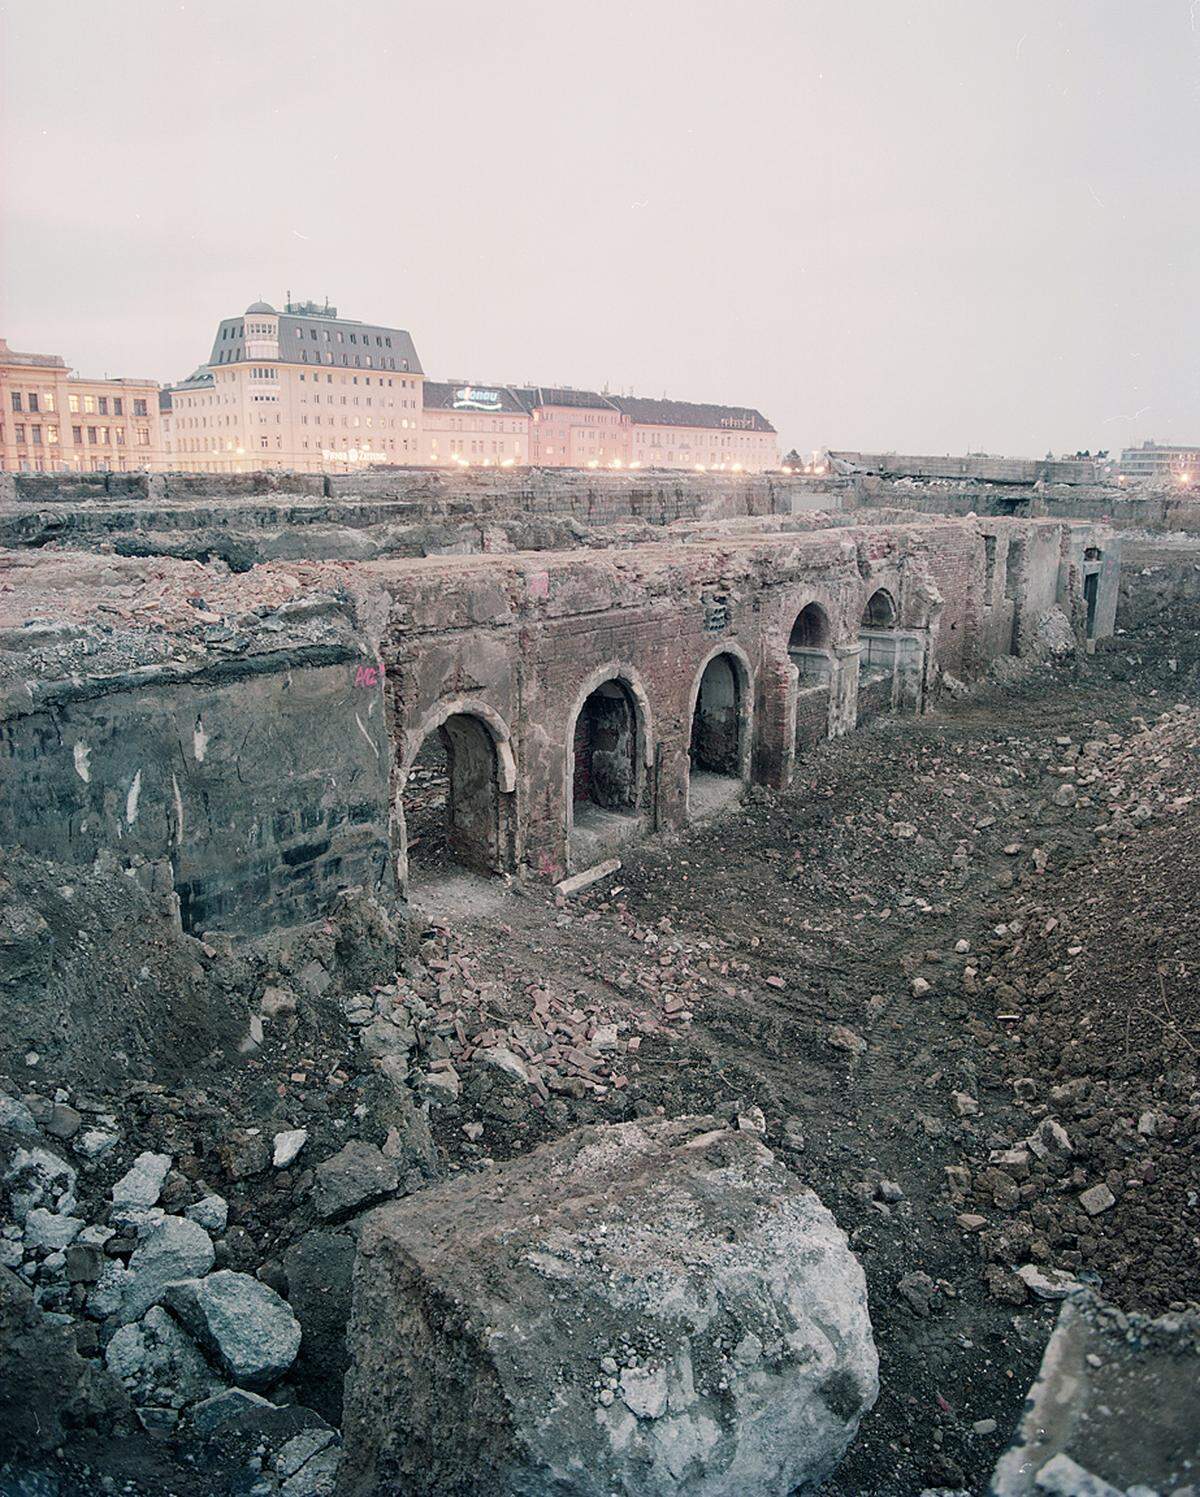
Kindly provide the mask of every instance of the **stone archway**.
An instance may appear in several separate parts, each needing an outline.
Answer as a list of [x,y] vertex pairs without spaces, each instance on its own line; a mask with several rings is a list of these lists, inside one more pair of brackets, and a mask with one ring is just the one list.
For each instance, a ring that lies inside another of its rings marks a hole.
[[496,713],[480,705],[456,700],[438,705],[407,737],[408,748],[398,776],[396,803],[398,840],[397,871],[400,887],[406,890],[413,875],[432,881],[449,876],[455,866],[487,875],[509,871],[512,865],[514,761],[507,727]]
[[801,755],[829,736],[830,700],[835,668],[833,629],[828,612],[820,603],[813,601],[805,605],[796,616],[789,634],[787,651],[789,660],[796,671],[794,742],[796,754]]
[[888,589],[881,587],[871,593],[865,604],[859,628],[858,694],[856,720],[860,726],[891,710],[894,704],[900,640],[897,633],[898,611],[893,595]]
[[688,754],[687,810],[690,819],[711,813],[738,796],[744,783],[749,780],[751,762],[753,689],[749,663],[740,648],[730,642],[716,647],[699,666],[690,699]]
[[565,748],[565,806],[567,855],[570,868],[583,868],[609,854],[616,846],[640,833],[649,808],[648,769],[651,762],[649,707],[644,690],[628,667],[606,666],[591,674],[581,690],[568,721]]

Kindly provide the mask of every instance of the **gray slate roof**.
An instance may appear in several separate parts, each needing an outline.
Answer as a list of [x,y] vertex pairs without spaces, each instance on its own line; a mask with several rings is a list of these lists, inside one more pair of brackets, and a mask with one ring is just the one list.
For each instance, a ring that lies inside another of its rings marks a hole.
[[635,424],[677,426],[710,429],[772,433],[776,430],[757,409],[662,399],[613,396],[610,402]]
[[[270,362],[321,364],[325,368],[369,369],[388,373],[419,374],[423,372],[410,333],[405,330],[358,322],[351,319],[281,313],[278,318],[279,336],[279,358]],[[247,360],[244,315],[222,320],[218,327],[208,363],[213,367]],[[368,356],[373,360],[369,367],[365,361]],[[331,364],[326,354],[334,355]]]

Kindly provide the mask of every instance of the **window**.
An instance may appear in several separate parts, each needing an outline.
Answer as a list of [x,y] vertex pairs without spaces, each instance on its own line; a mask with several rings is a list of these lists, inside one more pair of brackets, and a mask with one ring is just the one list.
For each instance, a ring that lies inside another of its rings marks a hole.
[[108,397],[99,397],[98,402],[98,410],[99,414],[108,415]]
[[109,445],[109,428],[105,426],[98,428],[99,434],[99,443],[102,445]]
[[59,441],[59,436],[58,427],[51,425],[46,428],[46,440],[48,445],[56,445]]
[[94,425],[87,428],[87,437],[89,445],[95,445],[97,441],[97,429]]
[[150,446],[150,433],[148,428],[140,427],[138,430],[138,445],[145,446]]
[[31,429],[32,440],[34,445],[42,445],[42,427],[39,425],[34,425]]
[[84,412],[90,414],[96,413],[96,401],[94,396],[85,394],[83,398],[84,406]]
[[55,401],[55,396],[53,392],[43,392],[43,409],[48,413],[52,413],[56,410]]
[[19,423],[14,425],[14,440],[19,443],[24,443],[26,439],[24,424]]
[[122,427],[118,428],[114,428],[114,432],[115,440],[117,445],[125,445],[126,433],[125,428]]
[[77,445],[82,445],[83,441],[83,429],[79,426],[72,426],[72,442]]
[[147,403],[145,399],[135,399],[133,403],[133,414],[136,416],[145,416],[148,414],[147,409]]
[[117,416],[123,416],[123,399],[118,397],[113,399],[113,414]]
[[30,392],[28,396],[28,409],[30,413],[39,413],[39,405],[38,394],[35,392]]
[[22,393],[14,390],[11,394],[11,407],[14,412],[21,412],[23,408],[22,401]]

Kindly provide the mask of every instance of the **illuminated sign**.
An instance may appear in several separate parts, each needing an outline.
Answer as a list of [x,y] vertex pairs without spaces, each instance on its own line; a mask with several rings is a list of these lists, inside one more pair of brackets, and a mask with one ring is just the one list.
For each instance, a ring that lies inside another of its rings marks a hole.
[[754,417],[737,417],[727,416],[720,419],[720,425],[725,428],[742,429],[754,429]]
[[500,392],[467,385],[455,391],[453,409],[466,409],[484,411],[497,411],[501,409],[501,397]]
[[322,456],[325,462],[352,463],[382,463],[388,461],[385,453],[366,449],[350,448],[342,450],[323,449]]

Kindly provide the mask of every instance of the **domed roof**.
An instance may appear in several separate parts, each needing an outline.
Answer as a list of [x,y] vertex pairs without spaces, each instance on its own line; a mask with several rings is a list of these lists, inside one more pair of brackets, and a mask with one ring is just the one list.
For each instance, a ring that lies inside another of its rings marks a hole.
[[276,309],[269,304],[263,301],[256,301],[247,307],[244,315],[255,314],[267,314],[276,315]]

